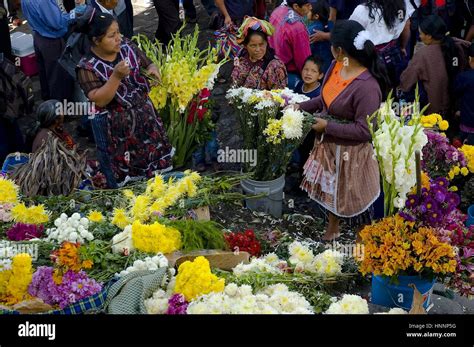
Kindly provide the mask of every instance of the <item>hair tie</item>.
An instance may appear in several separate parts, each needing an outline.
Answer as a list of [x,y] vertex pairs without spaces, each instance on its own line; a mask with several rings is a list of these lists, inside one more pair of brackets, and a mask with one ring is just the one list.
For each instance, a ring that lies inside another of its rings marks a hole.
[[96,8],[94,7],[89,20],[88,23],[89,24],[90,24],[95,14],[96,10]]
[[363,50],[366,42],[371,40],[370,38],[370,34],[368,31],[364,30],[361,30],[355,38],[353,43],[354,43],[355,48],[358,50]]

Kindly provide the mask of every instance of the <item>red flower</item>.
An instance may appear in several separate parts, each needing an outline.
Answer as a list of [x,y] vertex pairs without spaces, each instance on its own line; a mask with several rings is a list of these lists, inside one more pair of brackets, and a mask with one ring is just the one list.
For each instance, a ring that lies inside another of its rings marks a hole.
[[463,145],[462,140],[461,142],[459,138],[455,138],[453,141],[453,146],[456,148],[461,148]]

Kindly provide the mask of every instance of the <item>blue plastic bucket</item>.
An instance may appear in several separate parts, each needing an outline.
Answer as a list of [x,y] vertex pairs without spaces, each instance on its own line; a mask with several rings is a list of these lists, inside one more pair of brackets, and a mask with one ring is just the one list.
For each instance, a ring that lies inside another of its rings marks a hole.
[[407,285],[413,283],[418,290],[426,299],[423,305],[426,310],[431,303],[431,296],[435,282],[435,280],[430,281],[418,276],[398,276],[399,284],[391,284],[389,278],[374,275],[372,278],[372,292],[371,303],[392,308],[396,307],[401,308],[406,310],[410,310],[412,306],[414,289]]
[[474,205],[471,205],[468,209],[467,213],[468,217],[466,221],[466,226],[469,227],[472,225],[474,225]]

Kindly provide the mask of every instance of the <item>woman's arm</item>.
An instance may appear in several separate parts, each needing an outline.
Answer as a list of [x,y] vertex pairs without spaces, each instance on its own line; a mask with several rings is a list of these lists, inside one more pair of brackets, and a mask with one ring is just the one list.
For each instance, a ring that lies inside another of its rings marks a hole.
[[87,97],[99,107],[104,107],[108,105],[113,99],[120,85],[122,79],[129,75],[130,71],[128,66],[125,61],[121,61],[116,65],[112,74],[110,78],[102,87],[91,90],[88,94]]
[[322,96],[318,96],[318,97],[312,99],[308,101],[298,104],[298,109],[311,113],[319,112],[323,110],[323,105]]
[[224,0],[215,0],[215,5],[217,6],[224,17],[225,19],[225,24],[228,25],[232,24],[232,20],[227,10],[225,5]]
[[423,66],[422,56],[423,52],[419,51],[413,56],[407,67],[403,72],[400,77],[400,89],[405,92],[410,91],[413,86],[418,82],[422,80],[422,64]]
[[410,39],[411,33],[410,29],[411,25],[411,21],[412,20],[408,19],[402,32],[400,36],[400,47],[402,52],[405,56],[407,55],[406,50],[406,48]]

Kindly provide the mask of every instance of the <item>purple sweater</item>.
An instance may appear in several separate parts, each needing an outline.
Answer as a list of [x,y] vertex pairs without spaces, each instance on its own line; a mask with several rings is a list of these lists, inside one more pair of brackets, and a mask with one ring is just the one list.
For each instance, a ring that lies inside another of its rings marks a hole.
[[[377,81],[367,69],[356,78],[337,96],[328,109],[323,99],[322,92],[320,96],[300,104],[300,108],[305,111],[313,113],[320,112],[321,119],[328,114],[338,119],[349,121],[349,124],[341,124],[333,121],[329,121],[325,131],[324,142],[333,142],[342,145],[356,145],[371,141],[371,136],[368,128],[367,117],[371,115],[380,107],[382,100],[382,95],[381,90]],[[326,75],[323,84],[323,88],[332,72],[335,63],[333,62]]]

